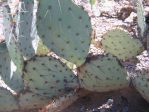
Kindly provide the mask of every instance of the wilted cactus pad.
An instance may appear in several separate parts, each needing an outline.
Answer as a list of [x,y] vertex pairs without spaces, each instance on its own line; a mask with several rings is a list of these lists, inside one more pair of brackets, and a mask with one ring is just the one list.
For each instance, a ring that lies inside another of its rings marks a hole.
[[10,111],[8,112],[12,111],[11,112],[14,110],[18,110],[19,107],[18,106],[17,101],[13,95],[12,96],[11,92],[1,87],[0,88],[0,112],[5,112]]
[[64,94],[64,93],[74,89],[79,86],[78,80],[77,78],[69,68],[67,68],[67,66],[63,64],[58,60],[52,57],[34,57],[32,60],[28,61],[27,62],[25,68],[25,73],[24,78],[26,82],[27,83],[29,88],[36,93],[45,96],[49,96],[47,97],[53,98],[54,96],[58,96]]
[[141,53],[142,49],[143,51],[143,47],[140,41],[131,37],[130,35],[122,30],[118,29],[114,29],[110,31],[108,31],[104,36],[103,34],[102,46],[105,50],[105,51],[110,53],[116,56],[117,56],[117,58],[124,60],[126,60],[130,58],[134,57],[138,54]]
[[91,39],[90,37],[91,31],[91,26],[89,17],[86,12],[84,12],[82,8],[80,8],[74,4],[73,4],[71,0],[40,0],[37,15],[37,27],[38,33],[44,44],[58,55],[69,61],[74,63],[79,66],[80,65],[84,62],[86,57],[88,53],[90,43]]
[[128,86],[128,81],[126,80],[127,76],[126,71],[122,68],[117,60],[117,59],[110,55],[102,55],[104,56],[91,57],[91,59],[89,59],[89,62],[87,62],[78,69],[79,74],[78,76],[82,87],[89,90],[93,91],[102,92],[114,90],[123,88]]
[[132,81],[133,81],[133,84],[134,86],[142,96],[143,98],[149,102],[149,72],[145,71],[141,71],[139,72],[134,73],[136,74],[136,75]]

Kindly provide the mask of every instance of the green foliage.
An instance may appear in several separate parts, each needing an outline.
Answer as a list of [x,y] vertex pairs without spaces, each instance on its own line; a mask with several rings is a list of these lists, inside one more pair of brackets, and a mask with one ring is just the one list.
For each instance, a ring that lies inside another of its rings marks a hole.
[[132,74],[135,75],[135,76],[132,81],[133,81],[133,84],[134,86],[142,96],[143,98],[149,102],[149,93],[148,95],[149,91],[149,73],[146,71],[137,71],[134,73]]
[[1,87],[0,88],[0,111],[3,112],[8,112],[16,110],[20,109],[19,108],[17,102],[17,101],[14,96],[10,93],[11,92],[6,89]]
[[33,21],[35,21],[33,17],[34,15],[34,9],[33,11],[34,7],[34,0],[21,0],[23,1],[19,2],[18,9],[18,14],[15,15],[17,16],[13,18],[16,20],[16,28],[15,30],[18,41],[17,42],[18,46],[20,50],[23,55],[24,56],[28,59],[35,55],[36,50],[38,46],[37,47],[38,41],[37,35],[36,33],[36,29]]
[[27,92],[20,94],[19,101],[20,108],[23,110],[32,109],[41,108],[47,104],[49,103],[49,98],[41,96],[31,92]]
[[68,90],[73,90],[79,86],[78,80],[77,78],[69,68],[64,64],[59,61],[59,60],[52,57],[46,57],[42,56],[44,57],[34,57],[33,59],[26,62],[24,78],[28,86],[31,90],[32,91],[43,96],[47,96],[51,98],[64,94],[64,93],[70,91]]
[[11,87],[11,88],[17,92],[23,89],[24,87],[24,86],[22,78],[22,71],[18,70],[15,66],[11,60],[11,57],[10,59],[9,54],[7,50],[4,52],[0,52],[0,57],[1,55],[0,60],[0,75],[7,85]]
[[3,21],[4,31],[3,29],[4,34],[7,47],[9,54],[9,55],[11,59],[20,71],[22,71],[23,67],[23,56],[21,54],[20,50],[19,50],[16,42],[17,42],[15,34],[13,33],[13,29],[14,25],[13,27],[14,24],[11,22],[13,21],[11,16],[10,14],[10,10],[8,6],[4,6],[6,7],[3,7],[3,15],[4,17]]
[[91,59],[87,59],[87,62],[85,64],[78,68],[79,75],[78,76],[80,81],[81,87],[86,89],[88,90],[100,92],[104,92],[114,90],[120,89],[128,86],[129,83],[126,79],[127,75],[126,71],[120,65],[116,58],[110,55],[102,55],[104,56],[91,57]]
[[88,53],[90,42],[91,40],[90,36],[91,32],[91,25],[90,20],[86,12],[82,11],[84,10],[82,9],[77,6],[73,4],[71,0],[62,0],[64,1],[56,0],[40,0],[37,15],[37,28],[39,37],[41,38],[44,44],[58,55],[67,60],[77,65],[78,66],[85,62],[86,57]]
[[111,53],[112,54],[118,58],[118,59],[125,60],[132,58],[136,56],[143,51],[143,47],[141,42],[137,39],[135,39],[132,37],[127,33],[122,30],[118,29],[114,29],[107,32],[107,33],[103,35],[103,40],[101,41],[103,49],[107,52]]
[[141,31],[140,32],[142,37],[143,37],[146,29],[146,26],[144,12],[145,14],[144,8],[142,2],[142,0],[135,0],[137,5],[137,19],[138,25]]

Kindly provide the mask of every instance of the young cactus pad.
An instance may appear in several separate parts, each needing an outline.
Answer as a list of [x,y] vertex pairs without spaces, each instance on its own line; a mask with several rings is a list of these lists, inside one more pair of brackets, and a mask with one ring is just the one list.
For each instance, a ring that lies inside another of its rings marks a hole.
[[8,112],[6,111],[11,112],[14,110],[18,110],[19,107],[18,106],[17,101],[13,95],[12,96],[11,92],[4,88],[0,87],[0,112]]
[[85,62],[89,49],[91,39],[90,36],[92,30],[91,29],[91,25],[89,17],[85,11],[81,8],[80,8],[74,4],[73,4],[71,0],[40,0],[39,3],[37,14],[37,29],[38,33],[44,44],[58,55],[71,62],[77,65],[78,66]]
[[107,33],[103,35],[103,38],[101,42],[102,44],[102,46],[105,51],[110,53],[117,57],[118,59],[125,60],[129,59],[136,56],[138,54],[142,52],[143,48],[143,47],[140,41],[137,39],[132,38],[130,35],[122,30],[118,29],[114,29],[107,32]]
[[46,57],[42,56],[44,57],[35,57],[31,60],[26,62],[26,65],[24,70],[25,74],[24,77],[25,81],[30,89],[32,91],[38,94],[52,98],[55,96],[58,96],[76,88],[79,86],[78,80],[77,78],[69,68],[58,60],[52,57]]
[[134,86],[142,96],[143,98],[149,102],[149,73],[146,71],[139,71],[141,72],[136,72],[136,76],[134,77],[132,81],[133,81],[133,84]]
[[122,68],[120,64],[115,57],[114,57],[110,55],[102,55],[104,56],[90,57],[90,58],[86,63],[79,68],[78,67],[78,71],[79,75],[78,76],[80,81],[81,87],[86,89],[88,90],[100,92],[104,92],[114,90],[121,89],[128,86],[129,83],[127,79],[127,75],[126,71]]
[[19,100],[19,104],[21,109],[26,110],[37,108],[41,108],[49,103],[49,98],[42,96],[36,94],[31,92],[28,92],[20,94]]

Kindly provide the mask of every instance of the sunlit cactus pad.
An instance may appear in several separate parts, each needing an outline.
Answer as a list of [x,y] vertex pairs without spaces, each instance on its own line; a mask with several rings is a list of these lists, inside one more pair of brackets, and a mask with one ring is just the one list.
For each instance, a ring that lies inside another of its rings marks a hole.
[[140,53],[143,49],[143,47],[140,41],[137,39],[132,38],[129,34],[124,31],[120,29],[114,29],[107,32],[107,33],[103,35],[103,38],[101,42],[102,44],[102,46],[105,51],[110,53],[114,55],[115,57],[116,55],[118,59],[126,60],[130,58],[134,57]]
[[91,29],[91,25],[89,17],[85,11],[81,8],[73,3],[72,2],[71,0],[62,0],[64,1],[58,0],[40,0],[37,15],[37,30],[40,37],[43,41],[44,44],[58,55],[71,62],[79,66],[80,65],[85,62],[85,58],[87,57],[88,52],[91,39],[90,36],[92,30]]
[[64,93],[74,89],[78,87],[79,85],[78,80],[77,78],[69,68],[58,60],[52,57],[47,57],[42,56],[44,57],[35,57],[31,60],[26,62],[26,65],[24,71],[25,73],[24,78],[29,87],[31,91],[33,91],[38,94],[52,98],[55,96],[58,96],[64,94]]
[[81,87],[92,91],[103,92],[119,89],[123,88],[128,86],[127,74],[125,70],[121,67],[120,63],[118,62],[116,58],[110,55],[102,55],[104,56],[90,57],[90,58],[87,62],[78,69],[79,74],[78,76],[80,81]]
[[7,89],[0,87],[0,112],[10,112],[11,110],[11,112],[15,110],[18,110],[19,109],[17,101],[10,91],[7,90]]

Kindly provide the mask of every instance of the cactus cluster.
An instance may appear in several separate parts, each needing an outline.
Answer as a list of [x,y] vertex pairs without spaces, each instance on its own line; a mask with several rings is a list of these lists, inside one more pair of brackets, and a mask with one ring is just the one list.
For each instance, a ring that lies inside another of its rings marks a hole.
[[[3,17],[4,15],[3,24],[4,26],[3,33],[5,37],[5,42],[0,42],[0,72],[1,80],[3,80],[12,91],[6,88],[1,85],[0,90],[0,112],[8,112],[26,110],[40,108],[46,105],[54,99],[65,94],[80,88],[82,88],[90,91],[103,92],[111,91],[124,88],[129,86],[131,80],[132,80],[134,87],[140,92],[143,97],[149,101],[149,95],[147,94],[149,90],[148,85],[148,72],[135,72],[136,76],[127,75],[128,71],[121,63],[131,58],[135,58],[139,54],[145,49],[141,41],[137,39],[135,39],[124,31],[118,28],[107,31],[107,33],[103,35],[102,43],[102,47],[105,51],[103,55],[91,56],[89,54],[89,50],[91,42],[91,37],[92,29],[89,16],[81,7],[77,6],[70,0],[39,0],[36,15],[34,14],[35,0],[21,0],[16,7],[17,7],[17,11],[12,16],[11,10],[7,4],[3,7]],[[63,62],[68,61],[77,67],[74,71],[73,67],[69,67]],[[49,55],[50,51],[54,52],[54,55]]]

